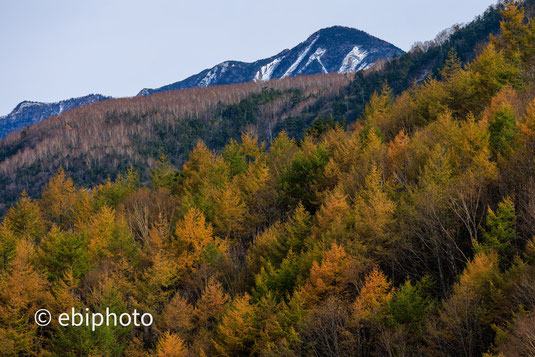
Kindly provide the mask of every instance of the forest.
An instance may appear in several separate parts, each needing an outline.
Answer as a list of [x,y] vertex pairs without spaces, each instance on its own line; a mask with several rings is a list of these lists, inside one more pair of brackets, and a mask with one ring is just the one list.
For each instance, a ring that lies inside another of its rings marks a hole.
[[[24,189],[32,199],[38,197],[55,172],[61,167],[77,186],[88,188],[104,183],[107,178],[115,179],[119,173],[125,175],[131,165],[138,173],[142,184],[148,183],[151,170],[160,155],[165,154],[174,167],[180,168],[198,140],[203,140],[209,149],[220,151],[230,139],[238,140],[243,131],[252,130],[267,147],[273,138],[284,130],[291,138],[301,140],[308,127],[326,122],[352,123],[362,117],[366,106],[374,92],[379,92],[386,81],[392,90],[392,95],[397,96],[415,84],[422,84],[429,75],[439,80],[450,50],[454,49],[463,65],[473,60],[481,51],[491,34],[497,35],[500,25],[500,9],[504,8],[501,2],[492,6],[468,24],[458,24],[439,33],[434,40],[416,43],[409,52],[388,61],[380,61],[370,69],[347,75],[332,74],[291,78],[226,86],[215,86],[163,93],[145,98],[141,97],[112,99],[66,112],[56,117],[14,133],[0,142],[0,215],[3,215]],[[535,10],[535,0],[524,0],[523,6],[528,17],[532,17]]]
[[[353,74],[305,76],[237,85],[215,86],[162,93],[148,97],[120,98],[78,108],[19,131],[0,141],[0,215],[3,215],[24,189],[32,199],[38,197],[55,172],[61,167],[77,186],[88,188],[104,183],[107,178],[115,179],[119,173],[125,175],[131,165],[138,173],[142,184],[148,183],[151,170],[160,155],[165,154],[174,167],[180,168],[198,140],[202,140],[211,150],[221,150],[230,139],[238,140],[243,131],[252,130],[267,147],[274,136],[283,131],[293,138],[301,141],[308,127],[326,122],[352,123],[363,115],[366,105],[375,91],[379,92],[386,81],[392,90],[392,95],[397,96],[415,84],[421,84],[429,75],[439,79],[449,52],[453,47],[463,65],[475,58],[488,40],[490,34],[498,34],[502,2],[490,7],[468,24],[458,24],[439,33],[434,40],[416,43],[409,52],[386,62],[380,61],[370,69]],[[523,5],[528,18],[535,12],[535,0],[524,0]]]
[[[259,131],[256,125],[248,125],[237,140],[231,131],[189,143],[192,149],[159,156],[145,180],[139,168],[148,161],[127,162],[125,173],[90,187],[77,185],[64,166],[59,168],[37,197],[23,192],[0,220],[0,355],[13,356],[484,356],[531,356],[535,355],[535,77],[535,23],[521,5],[509,0],[500,11],[499,28],[466,64],[452,47],[438,73],[399,92],[386,81],[371,95],[359,119],[346,125],[343,121],[318,115],[300,138],[283,131]],[[195,103],[183,110],[208,122],[216,107],[222,124],[242,116],[247,120],[262,107],[276,123],[274,110],[318,104],[319,85],[306,85],[311,81],[328,80],[331,97],[349,80],[341,75],[307,78],[299,88],[282,84],[277,88],[257,88],[255,84],[239,85],[244,94],[215,100],[210,110],[195,113]],[[73,308],[102,312],[108,307],[117,312],[141,311],[155,316],[152,326],[63,327],[56,321],[42,328],[34,322],[34,312],[44,306],[55,315]],[[0,165],[5,172],[34,155],[57,158],[62,147],[35,143],[32,151],[17,151],[18,132],[3,149],[19,153]],[[168,114],[183,107],[175,103],[182,94],[162,93],[142,99],[139,112],[150,112],[150,101],[168,101]],[[116,107],[116,123],[132,120],[136,126],[113,126],[115,132],[132,127],[143,143],[145,121]],[[40,127],[75,130],[76,122],[65,116],[40,123]],[[110,102],[96,103],[101,110],[86,113],[100,123],[110,119]],[[213,95],[221,96],[239,93],[218,88]],[[146,145],[148,158],[159,152],[153,145]],[[172,121],[153,113],[165,125],[179,125]],[[221,150],[213,150],[214,140],[225,141]],[[111,159],[103,148],[98,154],[99,160]],[[91,132],[76,145],[89,145]],[[244,127],[222,125],[235,132]]]
[[[88,188],[94,185],[104,183],[108,177],[116,178],[118,174],[125,174],[131,166],[136,169],[143,183],[148,182],[150,171],[161,154],[167,155],[174,166],[182,165],[198,140],[202,139],[211,149],[221,149],[231,138],[239,139],[242,131],[253,129],[261,140],[268,142],[281,130],[287,128],[291,135],[302,136],[306,125],[329,107],[324,103],[338,94],[341,88],[349,85],[354,75],[326,74],[259,82],[172,91],[141,97],[112,99],[76,108],[9,135],[0,142],[0,214],[4,214],[10,204],[14,202],[23,189],[32,197],[37,197],[55,172],[62,167],[77,184]],[[309,112],[308,107],[320,101],[324,102],[313,112]]]

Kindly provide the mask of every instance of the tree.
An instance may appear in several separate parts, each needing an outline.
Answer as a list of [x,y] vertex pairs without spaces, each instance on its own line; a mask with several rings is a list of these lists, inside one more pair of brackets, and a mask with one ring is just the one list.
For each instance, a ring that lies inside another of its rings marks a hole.
[[232,183],[228,183],[219,189],[212,190],[210,195],[213,199],[214,209],[212,219],[216,233],[224,237],[233,238],[238,238],[244,233],[244,220],[246,211],[246,207],[243,201],[239,190],[236,184]]
[[391,284],[383,273],[375,267],[365,278],[364,286],[361,288],[360,293],[357,297],[353,305],[353,316],[357,321],[370,322],[380,322],[385,318],[388,311],[388,304],[393,296],[394,290]]
[[37,202],[28,197],[25,191],[23,191],[18,202],[8,210],[4,217],[3,224],[4,228],[10,231],[20,239],[25,238],[37,243],[41,240],[46,230],[46,224],[41,210]]
[[199,327],[208,328],[219,319],[224,311],[226,310],[229,299],[228,295],[223,290],[221,283],[211,277],[206,285],[204,290],[200,298],[196,304],[194,314]]
[[150,311],[154,313],[159,312],[168,301],[173,292],[173,287],[175,287],[178,279],[180,278],[178,265],[176,261],[164,251],[160,251],[153,256],[150,267],[142,272],[138,278],[136,291],[138,295],[137,299],[145,310]]
[[300,152],[295,155],[292,162],[281,176],[279,180],[279,188],[283,195],[284,202],[290,207],[296,207],[300,201],[306,209],[312,211],[316,209],[318,205],[317,191],[323,181],[324,170],[329,160],[330,154],[324,147],[320,146],[308,153]]
[[343,296],[350,292],[351,285],[355,271],[356,264],[352,259],[345,251],[342,247],[333,243],[330,249],[324,252],[322,258],[321,263],[314,262],[310,271],[310,276],[309,280],[303,287],[302,293],[308,306],[312,306],[332,295],[339,296]]
[[65,273],[70,272],[75,279],[80,279],[89,269],[90,264],[89,259],[87,237],[83,234],[75,234],[72,232],[63,232],[54,225],[44,238],[38,248],[37,256],[39,262],[46,270],[48,274],[48,278],[53,281],[63,278]]
[[16,246],[18,241],[15,236],[13,232],[7,228],[5,224],[0,224],[0,256],[2,269],[6,269],[9,263],[13,258],[15,254]]
[[436,279],[441,285],[442,293],[447,294],[448,280],[454,277],[457,272],[457,266],[465,262],[466,256],[460,246],[457,233],[459,229],[459,223],[451,213],[449,201],[452,184],[455,180],[452,153],[440,144],[436,144],[428,155],[427,160],[419,177],[418,188],[408,187],[408,193],[401,202],[400,214],[409,228],[409,237],[415,237],[418,243],[414,248],[418,251],[417,256],[429,265],[426,271],[436,275]]
[[6,270],[0,276],[0,337],[2,354],[9,355],[28,355],[44,353],[43,342],[40,338],[38,332],[39,327],[34,321],[34,315],[37,310],[49,305],[51,297],[46,280],[42,274],[35,269],[31,263],[35,256],[35,249],[33,244],[24,238],[17,243],[15,257]]
[[156,164],[151,173],[151,187],[155,190],[158,188],[166,188],[172,191],[174,180],[174,172],[171,168],[169,161],[166,155],[162,154]]
[[42,194],[40,204],[46,219],[55,223],[61,228],[70,228],[74,223],[74,218],[77,196],[76,189],[71,178],[67,177],[63,168],[60,168],[55,176],[49,181]]
[[212,197],[207,194],[208,187],[214,189],[222,186],[228,179],[230,175],[230,170],[228,164],[224,161],[222,157],[210,151],[204,142],[199,141],[195,147],[190,153],[188,161],[183,165],[183,169],[180,176],[180,186],[179,193],[184,196],[185,204],[186,208],[196,207],[202,211],[206,216],[212,208],[209,199]]
[[293,157],[297,151],[297,146],[295,140],[289,137],[285,131],[282,131],[272,142],[269,148],[267,161],[269,166],[270,171],[276,178],[280,176],[286,169],[292,161]]
[[473,260],[468,263],[458,282],[454,285],[452,295],[443,302],[443,306],[439,313],[438,319],[428,321],[429,341],[436,351],[445,351],[446,354],[462,356],[476,356],[487,350],[494,337],[494,332],[491,325],[498,322],[500,318],[498,307],[503,306],[503,295],[500,288],[502,284],[499,272],[497,256],[494,252],[490,254],[479,253],[475,256]]
[[[226,252],[228,247],[226,241],[216,239],[213,235],[213,228],[206,220],[204,216],[198,209],[191,208],[181,221],[177,223],[175,232],[176,240],[171,243],[172,250],[174,255],[177,259],[178,268],[184,272],[190,274],[200,269],[202,265],[212,265],[217,266],[218,261],[226,259]],[[216,270],[211,273],[216,273]]]
[[390,134],[390,130],[389,123],[391,115],[393,99],[392,90],[386,81],[381,89],[381,93],[374,92],[366,106],[364,113],[365,121],[363,135],[367,136],[368,132],[373,129],[375,132],[386,133]]
[[253,296],[258,300],[263,296],[271,295],[275,300],[280,301],[290,296],[295,288],[300,270],[300,258],[290,250],[286,256],[279,265],[273,266],[269,261],[263,266],[255,278],[255,287],[253,291]]
[[189,353],[183,341],[179,337],[171,333],[167,332],[160,337],[156,350],[155,357],[188,357]]
[[529,311],[518,316],[513,320],[505,333],[505,337],[501,339],[497,350],[504,356],[529,356],[535,354],[535,337],[533,334],[533,327],[535,323],[535,314],[533,311]]
[[102,184],[94,187],[93,201],[96,208],[100,208],[102,205],[106,205],[110,207],[115,207],[122,202],[139,187],[140,179],[138,172],[134,170],[131,165],[126,174],[123,175],[119,174],[114,182],[108,179]]
[[396,236],[393,232],[394,228],[394,214],[396,207],[395,203],[390,199],[388,183],[384,182],[382,171],[375,166],[372,166],[371,170],[365,180],[365,184],[355,198],[355,203],[354,207],[356,220],[355,225],[356,232],[359,238],[363,243],[364,248],[370,252],[371,257],[384,261],[395,256]]
[[223,356],[237,356],[248,355],[254,344],[258,334],[257,328],[255,325],[255,307],[250,302],[250,296],[246,293],[244,296],[236,298],[234,300],[223,316],[220,323],[217,328],[217,336],[214,342],[215,348],[218,353]]
[[465,121],[460,123],[458,129],[449,130],[449,134],[443,133],[451,142],[453,153],[455,160],[456,183],[452,190],[449,200],[449,207],[463,223],[472,240],[477,240],[479,228],[484,218],[484,210],[485,204],[488,199],[488,189],[498,177],[496,163],[491,158],[488,128],[485,119],[478,122],[470,114]]
[[297,329],[301,324],[306,313],[304,306],[304,300],[300,293],[295,293],[287,303],[283,301],[278,302],[269,294],[261,298],[255,305],[255,323],[259,332],[254,345],[252,349],[252,353],[264,354],[268,356],[277,356],[281,355],[290,356],[296,356],[301,342]]
[[278,256],[269,257],[269,260],[275,262],[279,261],[287,254],[290,249],[298,254],[306,250],[307,240],[311,234],[312,222],[312,217],[308,211],[304,207],[300,202],[295,210],[283,227],[283,231],[277,241],[277,248],[280,255]]
[[402,130],[396,136],[393,141],[390,142],[387,152],[389,160],[389,166],[391,175],[402,185],[407,185],[408,178],[406,174],[403,169],[404,166],[408,166],[408,147],[410,143],[411,138]]
[[515,251],[514,246],[516,238],[516,217],[514,204],[510,198],[506,197],[503,201],[499,203],[495,213],[489,206],[487,218],[486,227],[483,233],[483,250],[495,251],[498,255],[500,263],[500,267],[504,269],[508,268],[512,263]]
[[257,136],[251,131],[244,131],[241,136],[241,142],[240,144],[233,139],[226,145],[222,154],[225,161],[229,163],[230,167],[231,176],[233,176],[244,173],[249,163],[259,160],[264,156],[263,151],[263,146],[259,148]]
[[313,234],[317,237],[323,237],[323,241],[330,241],[334,239],[341,241],[346,240],[347,232],[351,222],[351,211],[350,206],[347,201],[347,196],[338,189],[336,189],[326,195],[325,201],[316,214],[316,223],[314,227]]
[[432,302],[429,298],[431,283],[429,277],[425,277],[414,285],[408,279],[403,285],[396,289],[388,305],[388,315],[391,315],[393,325],[402,325],[406,326],[413,340],[417,339],[414,337],[420,337],[425,327],[424,322],[427,314],[429,313]]
[[88,240],[88,249],[89,255],[93,261],[97,261],[101,259],[106,259],[115,258],[120,255],[133,256],[136,250],[136,245],[131,234],[126,222],[122,216],[117,215],[115,210],[104,205],[100,211],[94,214],[91,218],[87,228]]
[[490,136],[489,141],[493,158],[496,159],[500,156],[510,156],[515,139],[516,125],[516,115],[512,107],[507,101],[503,101],[499,107],[495,109],[488,120],[488,125]]
[[510,62],[522,64],[522,71],[524,76],[531,79],[529,74],[534,72],[527,66],[532,59],[535,49],[533,42],[534,31],[533,30],[534,26],[533,21],[526,22],[524,9],[516,0],[506,0],[504,9],[500,12],[503,18],[500,22],[500,36],[497,38],[491,35],[491,41],[496,47],[504,52]]
[[351,330],[351,318],[349,310],[344,301],[334,296],[330,296],[325,302],[314,306],[303,319],[303,323],[299,327],[300,337],[302,341],[304,353],[308,355],[323,356],[351,356],[358,355],[359,350],[357,340]]
[[193,323],[192,318],[194,314],[194,308],[185,298],[181,296],[180,292],[176,292],[174,296],[165,307],[162,313],[162,325],[161,327],[177,335],[185,341],[191,340],[191,332],[193,328]]
[[[92,290],[91,295],[87,296],[87,300],[92,306],[92,310],[105,315],[107,310],[116,312],[118,316],[129,311],[129,296],[124,296],[122,292],[118,288],[120,277],[111,275],[111,274],[103,277],[96,288]],[[91,340],[96,346],[96,351],[103,353],[109,353],[115,355],[121,355],[124,351],[135,327],[132,325],[125,327],[117,325],[102,326],[94,331],[91,335]],[[140,314],[144,312],[150,310],[143,310]]]
[[470,75],[473,87],[475,90],[473,94],[473,102],[471,106],[473,111],[478,110],[482,110],[501,89],[507,86],[511,86],[516,88],[521,86],[521,73],[518,65],[509,61],[507,55],[497,49],[493,44],[489,44],[470,66]]
[[453,46],[449,51],[444,67],[442,68],[440,72],[442,79],[448,81],[453,79],[455,75],[457,75],[462,68],[462,63],[459,58]]
[[394,290],[391,283],[387,278],[378,268],[374,268],[366,277],[358,295],[351,306],[352,324],[355,330],[356,341],[360,354],[370,355],[375,351],[380,354],[379,344],[380,339],[386,330],[387,325],[391,320],[389,308],[389,304],[394,294]]
[[230,172],[232,176],[244,173],[246,169],[247,165],[246,159],[244,154],[243,154],[239,144],[232,138],[229,143],[225,147],[223,152],[223,156],[225,160],[230,166]]

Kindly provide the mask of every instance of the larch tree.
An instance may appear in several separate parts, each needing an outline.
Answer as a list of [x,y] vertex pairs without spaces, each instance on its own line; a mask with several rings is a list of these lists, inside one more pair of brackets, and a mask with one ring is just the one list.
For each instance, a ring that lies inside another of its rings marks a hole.
[[189,356],[189,352],[187,348],[182,339],[176,335],[167,331],[166,333],[161,336],[158,342],[156,350],[154,357],[185,357]]
[[35,269],[32,262],[35,258],[35,249],[33,244],[24,238],[17,243],[15,256],[7,268],[0,276],[0,337],[2,354],[9,355],[28,355],[45,353],[41,332],[48,327],[41,328],[34,321],[34,313],[44,306],[49,306],[51,299],[48,283],[42,273]]
[[251,297],[246,293],[243,297],[236,297],[223,316],[220,323],[217,328],[217,334],[214,343],[215,348],[218,353],[223,356],[235,356],[248,354],[255,342],[258,334],[255,318],[255,307],[250,302]]

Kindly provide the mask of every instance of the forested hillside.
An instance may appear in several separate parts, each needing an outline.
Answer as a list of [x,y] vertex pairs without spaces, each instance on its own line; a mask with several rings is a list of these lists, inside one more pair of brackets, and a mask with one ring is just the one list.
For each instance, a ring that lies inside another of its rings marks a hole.
[[[451,50],[437,78],[429,78],[396,96],[387,82],[367,103],[361,119],[347,127],[330,120],[316,120],[300,140],[251,125],[236,141],[225,130],[209,131],[217,121],[205,126],[207,140],[193,142],[185,163],[177,169],[170,164],[185,151],[172,152],[155,163],[145,187],[136,168],[142,161],[126,161],[134,166],[123,175],[88,189],[75,185],[66,168],[59,169],[36,200],[23,193],[5,215],[0,226],[0,351],[3,355],[262,356],[534,356],[535,287],[535,21],[526,19],[523,8],[509,2],[503,12],[500,35],[491,37],[471,63],[463,65],[456,52]],[[183,91],[135,100],[136,112],[121,112],[120,100],[97,103],[87,114],[86,135],[103,142],[113,140],[113,149],[97,151],[102,164],[137,141],[152,154],[158,151],[148,144],[158,126],[146,127],[140,113],[148,113],[168,127],[182,125],[167,118],[183,115],[200,118],[186,125],[207,120],[196,101],[206,103],[189,93],[192,106],[175,104]],[[297,88],[283,83],[264,89],[245,84],[240,94],[221,87],[213,89],[221,123],[233,123],[228,118],[249,120],[249,105],[268,116],[286,106],[295,109],[315,101],[318,87],[307,83],[317,78],[335,93],[347,79],[333,76],[308,78]],[[100,313],[108,306],[119,312],[135,309],[153,314],[156,322],[150,328],[136,327],[63,327],[56,323],[40,328],[32,321],[35,310],[44,306],[55,314],[73,306]],[[79,123],[65,115],[37,125],[68,135]],[[54,161],[61,154],[29,136],[33,152]],[[118,123],[111,134],[101,138],[92,127],[98,120]],[[6,172],[19,164],[15,161],[34,160],[22,152],[0,166]],[[168,117],[151,110],[151,101],[167,101]],[[205,141],[227,141],[222,151],[210,150]],[[91,142],[72,138],[71,153]],[[129,142],[119,141],[127,135],[114,135],[135,127]],[[17,137],[10,137],[11,150],[17,152]],[[119,124],[125,120],[138,123],[132,127]]]
[[[45,184],[61,166],[77,184],[92,185],[104,182],[108,177],[115,178],[118,173],[125,173],[131,165],[138,171],[144,183],[148,180],[150,170],[160,155],[165,154],[176,167],[182,164],[198,140],[202,139],[211,148],[222,148],[230,138],[239,138],[243,130],[252,129],[267,143],[283,127],[300,136],[306,127],[318,114],[317,110],[310,114],[308,108],[319,101],[328,101],[339,93],[340,88],[348,86],[354,74],[331,74],[326,75],[307,76],[262,82],[164,92],[145,97],[114,99],[76,108],[57,117],[52,117],[28,128],[10,135],[0,143],[0,213],[24,190],[32,197],[37,197]],[[328,111],[328,105],[323,105],[319,112]]]
[[[219,150],[231,139],[239,139],[241,132],[252,129],[261,141],[268,146],[271,139],[283,130],[292,138],[300,140],[312,124],[319,127],[332,125],[334,121],[345,125],[353,123],[361,117],[371,96],[387,82],[396,96],[414,84],[422,83],[427,77],[440,78],[440,68],[444,67],[450,48],[454,49],[462,63],[472,60],[488,40],[490,34],[498,32],[501,5],[495,5],[466,26],[455,26],[439,34],[435,40],[416,44],[413,50],[388,62],[379,63],[370,69],[358,72],[352,81],[353,75],[337,75],[288,78],[282,80],[166,92],[148,97],[117,99],[78,108],[11,135],[0,143],[0,213],[4,213],[24,189],[31,198],[38,197],[47,182],[60,167],[79,185],[86,187],[104,182],[108,177],[114,179],[132,166],[137,170],[142,183],[146,183],[151,169],[160,155],[165,154],[174,168],[180,168],[198,139],[202,139],[210,149]],[[524,5],[531,13],[535,2],[528,0]]]
[[[389,83],[395,95],[399,94],[414,84],[422,83],[429,76],[440,77],[440,69],[445,65],[450,49],[454,49],[462,63],[472,61],[488,41],[489,35],[498,33],[500,25],[500,10],[504,5],[500,3],[490,6],[483,14],[477,17],[471,22],[467,24],[457,24],[439,33],[434,40],[423,42],[416,42],[409,52],[388,62],[376,65],[377,71],[365,73],[358,73],[353,82],[340,97],[334,115],[338,118],[344,117],[348,118],[359,117],[373,93],[379,91],[385,81]],[[530,12],[535,6],[535,0],[525,0],[524,7]]]

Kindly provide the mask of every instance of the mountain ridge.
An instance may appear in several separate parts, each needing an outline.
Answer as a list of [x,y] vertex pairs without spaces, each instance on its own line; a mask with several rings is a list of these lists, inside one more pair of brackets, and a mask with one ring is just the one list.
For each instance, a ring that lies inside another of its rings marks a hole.
[[111,99],[111,97],[98,94],[90,94],[85,96],[72,98],[55,102],[48,103],[26,100],[21,102],[8,114],[0,117],[0,140],[12,132],[39,122],[49,117],[59,115],[66,111],[82,105],[85,105],[104,100]]
[[[172,83],[158,88],[143,88],[137,96],[145,96],[153,93],[197,87],[243,83],[254,81],[266,81],[272,79],[316,74],[356,72],[370,67],[380,59],[387,59],[397,55],[402,55],[404,51],[387,42],[358,29],[342,26],[331,26],[317,31],[311,35],[304,41],[289,49],[285,49],[273,56],[251,62],[245,62],[234,60],[225,61],[211,68],[204,70],[181,81]],[[113,98],[99,94],[91,94],[87,96],[69,99],[51,103],[45,103],[26,100],[18,104],[11,113],[0,117],[0,140],[10,133],[39,122],[49,117],[61,114],[65,111],[82,105]]]
[[270,79],[290,77],[298,75],[329,73],[343,73],[354,72],[368,68],[380,59],[386,59],[396,56],[402,55],[404,51],[387,42],[358,29],[342,26],[333,26],[318,30],[302,42],[290,49],[286,49],[273,56],[252,62],[244,62],[232,60],[223,62],[184,79],[158,88],[144,88],[137,94],[142,96],[158,92],[196,87],[204,87],[214,85],[242,83],[252,81],[265,81]]

